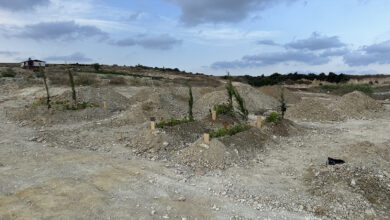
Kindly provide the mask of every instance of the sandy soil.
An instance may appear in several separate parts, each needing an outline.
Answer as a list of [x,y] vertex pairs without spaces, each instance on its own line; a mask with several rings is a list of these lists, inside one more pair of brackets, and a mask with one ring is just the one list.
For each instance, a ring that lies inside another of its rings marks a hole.
[[[194,170],[173,160],[140,157],[127,145],[138,131],[147,127],[148,123],[115,124],[115,120],[130,114],[135,104],[126,111],[113,112],[108,118],[74,122],[70,124],[31,125],[26,121],[10,120],[10,109],[21,108],[31,103],[32,99],[45,95],[42,87],[30,87],[22,89],[16,88],[0,95],[0,219],[390,219],[390,174],[390,112],[389,108],[379,117],[368,120],[349,120],[342,122],[324,123],[295,121],[305,129],[301,134],[285,137],[271,135],[256,155],[244,165],[235,165],[223,170],[218,169],[208,170],[200,168]],[[111,88],[131,100],[141,89],[125,89],[121,87]],[[344,165],[326,166],[327,156],[346,160]],[[52,94],[61,94],[67,89],[61,87],[52,89]],[[124,138],[119,140],[122,131]]]

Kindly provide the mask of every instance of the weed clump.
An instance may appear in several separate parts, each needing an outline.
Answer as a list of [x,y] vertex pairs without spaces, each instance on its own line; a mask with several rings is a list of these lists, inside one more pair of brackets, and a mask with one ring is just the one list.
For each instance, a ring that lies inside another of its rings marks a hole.
[[234,116],[233,112],[233,108],[232,105],[228,104],[218,104],[220,105],[216,105],[212,108],[216,111],[217,115],[229,115]]
[[243,125],[237,124],[239,125],[235,125],[231,127],[230,127],[227,125],[223,126],[225,127],[220,128],[217,130],[211,130],[210,133],[210,137],[212,138],[216,138],[225,136],[229,135],[230,136],[237,134],[237,133],[245,131],[249,129],[249,126],[247,125]]
[[281,115],[276,112],[272,112],[269,116],[266,117],[266,121],[270,123],[276,123],[276,124],[280,122],[283,118]]
[[156,127],[159,128],[163,128],[167,126],[175,126],[181,124],[191,122],[195,120],[193,119],[187,119],[186,117],[183,119],[178,119],[172,118],[165,120],[160,121],[162,122],[157,123]]

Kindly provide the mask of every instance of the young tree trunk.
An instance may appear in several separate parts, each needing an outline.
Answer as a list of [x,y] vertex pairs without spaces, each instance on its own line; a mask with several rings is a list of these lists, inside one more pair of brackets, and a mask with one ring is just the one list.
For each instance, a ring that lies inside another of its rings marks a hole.
[[73,75],[71,71],[69,69],[68,71],[69,79],[72,91],[72,98],[75,103],[76,101],[76,92],[74,82]]
[[40,67],[40,71],[43,77],[43,79],[45,87],[47,94],[47,104],[49,110],[51,108],[50,99],[49,89],[47,84],[47,80],[45,72],[41,66]]

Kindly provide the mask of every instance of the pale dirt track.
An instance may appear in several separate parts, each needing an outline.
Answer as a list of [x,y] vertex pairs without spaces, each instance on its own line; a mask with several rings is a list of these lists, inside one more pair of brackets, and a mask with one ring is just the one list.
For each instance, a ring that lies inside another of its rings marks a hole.
[[[70,129],[63,125],[38,128],[23,125],[8,118],[5,111],[9,107],[20,107],[31,102],[33,96],[38,97],[43,94],[43,89],[33,87],[0,96],[0,219],[247,219],[314,219],[318,218],[363,219],[390,219],[390,212],[381,206],[389,203],[376,204],[366,197],[364,192],[353,190],[360,183],[358,178],[356,186],[340,180],[329,184],[336,186],[329,191],[322,191],[328,187],[316,188],[318,179],[323,173],[332,172],[335,168],[324,165],[328,156],[343,158],[348,162],[344,166],[351,169],[364,166],[374,178],[386,187],[382,193],[390,195],[390,166],[389,161],[390,135],[390,113],[389,109],[379,118],[368,120],[350,120],[345,122],[327,124],[306,122],[301,124],[307,128],[304,135],[293,137],[274,137],[266,143],[264,153],[257,155],[248,165],[232,167],[225,170],[217,170],[194,172],[184,166],[168,161],[154,161],[135,156],[130,149],[125,147],[126,143],[120,142],[117,137],[108,139],[104,146],[104,150],[93,150],[82,146],[78,149],[30,140],[42,130],[61,129]],[[97,127],[88,127],[95,137],[113,134],[118,130],[106,131]],[[133,125],[127,127],[129,133],[135,132],[144,125]],[[130,97],[135,94],[125,94],[126,90],[122,88],[117,90],[124,95]],[[86,122],[78,122],[73,127],[84,127]],[[62,93],[59,88],[55,93]],[[68,132],[69,140],[73,138]],[[329,193],[335,196],[328,198]]]

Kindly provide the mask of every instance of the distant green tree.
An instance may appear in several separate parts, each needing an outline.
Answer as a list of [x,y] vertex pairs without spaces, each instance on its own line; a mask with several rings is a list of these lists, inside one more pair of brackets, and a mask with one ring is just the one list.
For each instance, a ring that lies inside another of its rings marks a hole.
[[99,63],[95,63],[92,65],[95,70],[98,71],[100,70],[101,66]]

